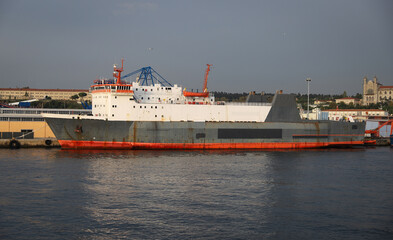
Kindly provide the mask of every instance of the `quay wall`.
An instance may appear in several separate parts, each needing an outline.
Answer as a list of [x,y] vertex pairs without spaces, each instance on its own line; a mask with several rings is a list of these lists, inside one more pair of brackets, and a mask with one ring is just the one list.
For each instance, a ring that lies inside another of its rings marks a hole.
[[60,145],[56,138],[44,138],[36,139],[38,138],[34,139],[0,139],[0,148],[12,148],[16,149],[21,148],[34,148],[53,147],[60,147]]
[[20,132],[23,130],[32,130],[34,133],[34,138],[55,138],[55,136],[48,125],[45,121],[30,121],[32,122],[26,121],[0,121],[0,132]]

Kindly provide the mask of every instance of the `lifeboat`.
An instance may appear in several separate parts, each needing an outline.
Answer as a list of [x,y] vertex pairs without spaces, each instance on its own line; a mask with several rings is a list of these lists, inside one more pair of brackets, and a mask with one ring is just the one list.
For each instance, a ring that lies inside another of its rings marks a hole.
[[209,92],[191,92],[183,91],[183,95],[186,97],[207,97],[209,96]]

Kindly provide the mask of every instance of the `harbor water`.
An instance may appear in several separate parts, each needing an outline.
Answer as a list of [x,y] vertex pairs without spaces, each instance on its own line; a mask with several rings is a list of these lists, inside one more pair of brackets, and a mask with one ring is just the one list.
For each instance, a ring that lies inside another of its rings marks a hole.
[[393,149],[386,147],[373,148],[361,148],[284,151],[70,151],[58,149],[0,149],[0,239],[393,239]]

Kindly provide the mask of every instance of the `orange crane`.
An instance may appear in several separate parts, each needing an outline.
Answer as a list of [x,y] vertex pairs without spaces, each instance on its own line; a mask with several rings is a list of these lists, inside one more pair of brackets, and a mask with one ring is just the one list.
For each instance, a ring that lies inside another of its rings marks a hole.
[[390,135],[392,135],[393,129],[393,125],[392,127],[393,121],[393,120],[389,120],[387,121],[382,124],[379,123],[379,125],[376,129],[368,130],[365,131],[366,134],[370,134],[372,138],[373,137],[380,137],[379,132],[379,130],[383,127],[387,125],[391,125]]
[[212,66],[211,64],[207,64],[206,63],[207,67],[205,74],[204,81],[203,92],[207,92],[207,85],[208,75],[210,70],[210,66]]
[[199,93],[183,91],[183,95],[186,97],[208,97],[209,95],[209,93],[207,89],[208,74],[209,74],[211,64],[206,64],[207,66],[207,68],[205,72],[204,83],[203,88],[203,92]]

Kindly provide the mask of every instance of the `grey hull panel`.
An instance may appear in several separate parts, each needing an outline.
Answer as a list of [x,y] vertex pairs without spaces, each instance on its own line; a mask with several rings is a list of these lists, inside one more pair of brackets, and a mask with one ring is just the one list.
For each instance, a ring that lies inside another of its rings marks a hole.
[[[207,148],[216,144],[223,144],[213,147],[218,149],[221,145],[226,148],[232,144],[237,148],[259,148],[261,143],[277,143],[278,148],[291,148],[296,145],[279,145],[286,143],[316,143],[307,146],[313,147],[324,146],[335,144],[348,144],[361,142],[364,138],[365,123],[356,123],[325,121],[279,122],[266,122],[262,123],[250,122],[163,122],[141,121],[137,122],[129,121],[111,121],[87,119],[77,119],[45,118],[49,125],[63,147],[76,148],[89,148],[93,146],[104,146],[96,143],[105,143],[107,147],[120,146],[119,148],[162,148],[174,146],[174,148]],[[73,145],[62,144],[62,142],[73,142]],[[274,149],[276,145],[265,145]]]

